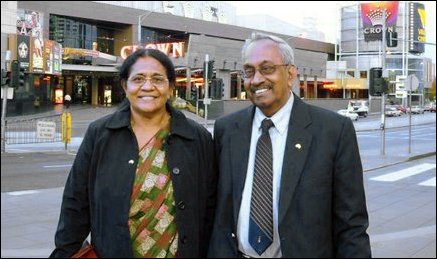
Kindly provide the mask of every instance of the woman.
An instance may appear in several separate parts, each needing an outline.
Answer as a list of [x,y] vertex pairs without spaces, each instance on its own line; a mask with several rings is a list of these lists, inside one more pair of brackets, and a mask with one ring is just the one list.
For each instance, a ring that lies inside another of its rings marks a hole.
[[174,109],[168,104],[175,82],[175,70],[171,61],[162,51],[151,49],[139,49],[127,58],[120,69],[120,77],[128,100],[114,113],[92,123],[88,129],[71,170],[65,188],[59,223],[55,238],[56,248],[50,257],[68,257],[78,251],[86,237],[91,233],[91,241],[99,257],[205,257],[213,220],[216,195],[216,177],[212,139],[210,134],[206,129],[185,117],[181,112]]

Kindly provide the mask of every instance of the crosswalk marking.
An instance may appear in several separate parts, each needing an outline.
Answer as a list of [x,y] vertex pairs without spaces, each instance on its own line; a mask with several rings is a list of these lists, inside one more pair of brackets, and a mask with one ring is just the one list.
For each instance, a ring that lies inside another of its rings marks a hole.
[[26,190],[22,191],[18,191],[6,192],[6,194],[13,196],[18,196],[32,194],[39,193],[39,191],[37,190]]
[[422,182],[417,185],[425,186],[429,186],[436,187],[436,177],[434,177],[430,179]]
[[381,181],[388,182],[392,182],[405,178],[422,173],[423,172],[431,169],[436,168],[436,164],[426,163],[424,163],[419,165],[411,167],[398,171],[392,173],[386,174],[376,177],[370,178],[370,180]]

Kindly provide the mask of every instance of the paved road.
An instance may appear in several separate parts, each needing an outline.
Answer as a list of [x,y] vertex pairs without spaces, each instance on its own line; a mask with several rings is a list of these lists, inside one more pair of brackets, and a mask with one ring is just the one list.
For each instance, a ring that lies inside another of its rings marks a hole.
[[436,155],[430,157],[387,167],[382,169],[366,172],[364,177],[370,224],[369,228],[373,257],[412,258],[436,258]]

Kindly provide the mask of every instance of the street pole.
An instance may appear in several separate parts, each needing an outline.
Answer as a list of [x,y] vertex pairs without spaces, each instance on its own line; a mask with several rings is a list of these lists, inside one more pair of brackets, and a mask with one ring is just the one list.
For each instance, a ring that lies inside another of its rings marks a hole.
[[208,71],[209,55],[207,54],[205,54],[205,61],[204,80],[204,85],[205,89],[204,100],[204,111],[205,127],[206,129],[207,125],[208,105],[209,100],[208,95],[209,97],[209,89],[208,91],[209,86],[208,75]]
[[[1,152],[5,154],[6,136],[6,112],[7,106],[8,88],[8,84],[5,84],[3,90],[3,101],[2,105],[1,124]],[[8,68],[7,63],[10,62],[11,58],[11,53],[9,50],[6,52],[5,59],[5,70],[6,72]],[[12,82],[12,80],[9,81]]]
[[1,152],[3,153],[5,152],[6,136],[6,119],[5,121],[7,105],[8,88],[8,84],[5,84],[3,88],[3,96],[1,120]]
[[[384,9],[383,16],[382,37],[382,58],[381,62],[382,66],[382,76],[384,80],[388,77],[386,69],[386,30],[387,32],[386,23],[386,12]],[[385,155],[385,122],[386,124],[385,111],[386,94],[384,91],[381,96],[381,149],[381,155]]]
[[138,18],[137,37],[138,35],[138,46],[141,46],[141,31],[142,25],[141,27],[141,22],[150,15],[154,11],[149,11],[148,13],[139,15]]
[[412,81],[414,80],[408,80],[409,82],[409,90],[408,88],[409,93],[408,98],[409,116],[409,138],[408,153],[411,154],[411,150],[412,138],[411,134],[412,132],[412,104],[411,106],[412,98]]

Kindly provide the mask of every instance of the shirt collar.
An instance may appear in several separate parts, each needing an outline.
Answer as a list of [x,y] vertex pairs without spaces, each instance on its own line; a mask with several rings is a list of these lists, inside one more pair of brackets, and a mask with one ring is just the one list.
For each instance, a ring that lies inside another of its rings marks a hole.
[[270,117],[265,116],[262,112],[257,106],[256,108],[254,118],[254,124],[260,131],[261,122],[266,118],[267,118],[271,119],[275,126],[275,127],[281,135],[285,134],[286,131],[288,127],[293,104],[294,100],[294,96],[292,92],[290,90],[290,95],[288,100],[285,105],[272,116]]

